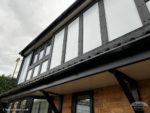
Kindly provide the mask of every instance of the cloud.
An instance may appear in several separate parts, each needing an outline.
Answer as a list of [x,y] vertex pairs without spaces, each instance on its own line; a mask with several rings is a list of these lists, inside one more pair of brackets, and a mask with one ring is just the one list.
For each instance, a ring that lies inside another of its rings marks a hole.
[[57,17],[69,6],[76,0],[27,0],[1,0],[0,3],[0,30],[0,74],[4,74],[3,73],[7,75],[12,73],[14,69],[15,64],[15,60],[19,57],[21,57],[17,54],[30,42],[48,26]]

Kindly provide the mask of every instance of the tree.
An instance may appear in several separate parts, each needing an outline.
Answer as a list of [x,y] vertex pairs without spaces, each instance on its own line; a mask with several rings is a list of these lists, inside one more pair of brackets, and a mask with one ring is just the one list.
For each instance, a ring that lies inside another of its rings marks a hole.
[[[1,75],[0,78],[0,94],[2,94],[7,91],[11,89],[17,85],[17,80],[15,78],[4,76],[6,75]],[[8,105],[5,103],[0,102],[0,113],[5,113],[5,110],[3,109],[7,108]]]

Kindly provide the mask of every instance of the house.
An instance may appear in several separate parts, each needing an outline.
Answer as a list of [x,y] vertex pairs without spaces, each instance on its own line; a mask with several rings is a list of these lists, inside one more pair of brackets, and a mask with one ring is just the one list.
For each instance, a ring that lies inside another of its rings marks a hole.
[[10,103],[8,113],[146,113],[150,112],[150,43],[150,0],[77,0],[36,38],[19,53],[23,56],[23,60],[18,77],[18,86],[5,93],[0,96],[1,101]]

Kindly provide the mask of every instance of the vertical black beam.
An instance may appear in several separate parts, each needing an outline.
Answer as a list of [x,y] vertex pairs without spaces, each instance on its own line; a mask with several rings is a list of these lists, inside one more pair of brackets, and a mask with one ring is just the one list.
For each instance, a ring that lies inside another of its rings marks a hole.
[[83,53],[83,14],[81,14],[79,18],[79,36],[78,49],[78,56],[82,55]]
[[63,46],[62,51],[61,64],[63,64],[65,62],[66,50],[67,39],[68,27],[67,25],[64,32],[64,33]]
[[47,70],[51,69],[50,68],[52,56],[54,44],[54,37],[55,39],[54,35],[51,40],[51,45],[49,57],[48,62]]
[[145,2],[145,0],[134,0],[138,11],[142,22],[144,26],[145,25],[148,24],[150,21],[150,14]]
[[54,112],[55,113],[60,113],[60,112],[57,108],[54,103],[54,97],[50,96],[49,93],[48,93],[44,91],[40,91],[43,93],[47,100],[50,106],[50,107]]
[[[137,102],[141,100],[140,95],[138,90],[138,86],[137,82],[133,79],[129,77],[125,74],[117,70],[110,70],[109,72],[115,76],[115,77],[119,83],[124,92],[128,99],[131,105],[132,104],[135,102]],[[137,106],[132,106],[132,107],[135,112],[136,113],[144,113],[144,111],[142,107],[141,107],[137,109],[138,108],[134,108]]]
[[108,42],[108,34],[107,27],[106,18],[104,4],[104,0],[98,0],[99,9],[100,23],[101,32],[100,30],[101,33],[101,36],[102,44],[104,44]]

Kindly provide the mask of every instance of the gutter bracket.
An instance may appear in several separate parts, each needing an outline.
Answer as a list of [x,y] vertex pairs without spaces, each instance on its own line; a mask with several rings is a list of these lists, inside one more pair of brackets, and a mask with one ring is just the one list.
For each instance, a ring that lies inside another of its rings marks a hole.
[[113,69],[114,70],[109,70],[110,73],[114,75],[120,85],[128,99],[135,113],[144,113],[143,107],[142,103],[139,103],[141,99],[140,96],[138,88],[138,85],[136,81],[125,74],[117,70]]

